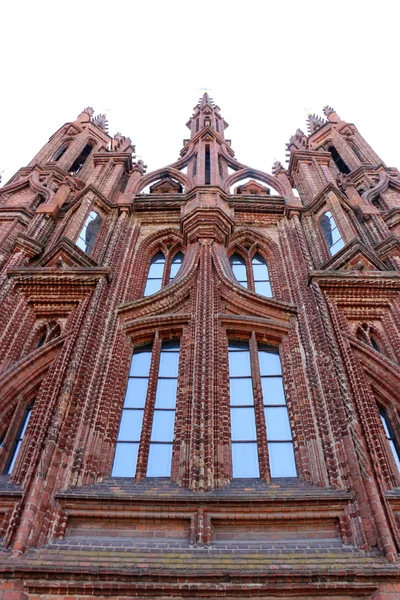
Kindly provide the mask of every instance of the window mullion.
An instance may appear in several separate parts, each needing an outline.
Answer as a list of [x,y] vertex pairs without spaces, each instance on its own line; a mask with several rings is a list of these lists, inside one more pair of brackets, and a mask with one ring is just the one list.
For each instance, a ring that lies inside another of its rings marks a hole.
[[170,276],[172,257],[171,259],[171,252],[168,252],[165,257],[165,261],[163,274],[162,281],[162,287],[166,286],[169,282]]
[[158,374],[160,361],[161,343],[160,337],[156,334],[153,344],[152,354],[144,411],[142,427],[139,446],[137,465],[136,476],[137,482],[146,476],[147,465],[151,432],[153,419],[156,392],[157,388]]
[[251,370],[253,385],[254,407],[256,418],[257,443],[259,460],[260,477],[268,482],[270,478],[269,459],[266,426],[264,412],[263,398],[262,391],[257,339],[255,333],[253,332],[249,342],[251,365]]
[[245,260],[247,277],[248,283],[248,289],[249,289],[254,292],[255,290],[254,276],[253,272],[251,259],[248,253],[247,252]]

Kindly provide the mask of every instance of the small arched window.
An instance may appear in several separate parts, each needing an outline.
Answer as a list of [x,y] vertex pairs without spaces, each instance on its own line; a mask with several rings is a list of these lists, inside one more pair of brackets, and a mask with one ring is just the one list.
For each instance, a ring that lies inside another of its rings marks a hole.
[[145,287],[144,296],[148,296],[157,292],[168,283],[174,279],[178,273],[182,264],[185,255],[180,251],[176,253],[169,264],[163,252],[159,251],[151,260]]
[[248,287],[247,271],[246,266],[246,262],[241,256],[237,254],[233,254],[230,258],[230,262],[233,273],[238,282],[244,287]]
[[26,410],[24,415],[17,435],[12,448],[9,459],[8,464],[6,471],[9,474],[11,474],[18,456],[23,439],[27,428],[33,407],[33,402]]
[[320,220],[321,229],[326,243],[329,251],[332,256],[337,253],[340,249],[344,247],[344,243],[332,214],[329,210],[323,214]]
[[272,297],[272,293],[267,263],[265,259],[258,253],[251,258],[248,253],[243,257],[235,252],[230,258],[230,262],[233,273],[238,282],[243,286],[253,291],[266,297]]
[[71,175],[76,175],[82,168],[90,154],[93,148],[93,144],[90,143],[85,146],[80,154],[75,160],[71,166],[68,171]]
[[78,247],[82,249],[85,252],[90,255],[92,251],[97,237],[100,230],[102,220],[100,215],[95,211],[91,211],[88,216],[78,238],[77,243]]

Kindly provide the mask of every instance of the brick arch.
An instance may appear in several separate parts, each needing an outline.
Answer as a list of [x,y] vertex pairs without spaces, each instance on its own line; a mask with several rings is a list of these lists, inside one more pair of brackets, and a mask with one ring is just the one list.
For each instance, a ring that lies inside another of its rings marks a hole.
[[185,193],[192,185],[191,179],[186,175],[180,171],[172,167],[164,167],[164,168],[154,171],[140,178],[134,187],[132,191],[133,194],[139,194],[147,185],[165,177],[170,177],[180,182],[184,188]]
[[238,248],[240,256],[243,256],[243,249],[246,242],[249,246],[248,254],[251,260],[257,252],[266,260],[268,267],[272,288],[274,298],[285,301],[290,301],[287,290],[286,276],[283,261],[283,256],[277,243],[268,236],[261,235],[257,232],[248,229],[239,231],[231,237],[227,250],[227,255],[228,259]]
[[228,193],[232,185],[237,182],[248,177],[252,177],[261,181],[272,187],[278,191],[281,196],[285,196],[285,192],[284,188],[278,178],[274,176],[258,170],[249,167],[240,170],[230,175],[225,181],[223,185],[223,189]]
[[162,251],[168,261],[179,251],[185,252],[185,247],[183,243],[183,237],[177,229],[170,228],[166,228],[150,235],[144,239],[137,250],[135,259],[136,267],[133,272],[137,273],[133,285],[133,298],[137,299],[142,297],[144,288],[151,259],[158,251]]

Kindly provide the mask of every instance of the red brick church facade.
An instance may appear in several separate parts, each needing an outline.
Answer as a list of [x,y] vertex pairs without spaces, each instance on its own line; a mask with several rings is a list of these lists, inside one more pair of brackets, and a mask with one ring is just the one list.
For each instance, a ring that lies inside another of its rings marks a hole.
[[386,166],[351,123],[344,122],[330,106],[324,109],[325,118],[308,117],[308,136],[298,129],[288,142],[288,169],[276,162],[271,175],[239,163],[224,134],[227,124],[206,92],[187,123],[190,133],[176,163],[148,174],[129,139],[120,134],[110,137],[105,118],[87,107],[74,122],[64,124],[28,165],[0,189],[0,598],[5,600],[99,598],[316,598],[392,600],[400,598],[400,365],[400,173]]

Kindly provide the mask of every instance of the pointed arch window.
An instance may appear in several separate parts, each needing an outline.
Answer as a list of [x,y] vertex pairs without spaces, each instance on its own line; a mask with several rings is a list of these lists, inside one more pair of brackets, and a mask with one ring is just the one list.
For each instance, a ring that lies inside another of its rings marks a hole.
[[323,235],[329,251],[332,256],[337,253],[340,249],[344,247],[344,243],[335,221],[331,212],[327,210],[322,216],[320,220],[320,224]]
[[79,156],[75,160],[72,164],[68,171],[71,175],[75,175],[79,173],[83,167],[92,150],[94,146],[92,143],[88,143],[83,149]]
[[184,254],[180,251],[174,255],[171,261],[168,261],[167,258],[162,251],[159,251],[151,260],[144,292],[144,296],[149,296],[159,291],[164,286],[175,278],[179,271],[183,262]]
[[388,442],[395,462],[400,474],[400,449],[398,443],[394,434],[392,426],[386,410],[383,407],[379,406],[379,411],[382,424],[385,434],[386,438]]
[[100,229],[102,220],[101,216],[95,211],[91,211],[88,216],[76,242],[79,248],[80,248],[89,255],[90,255],[92,251]]
[[268,267],[266,260],[258,253],[251,258],[248,252],[245,257],[244,257],[235,252],[230,258],[230,263],[234,276],[241,285],[266,297],[273,297],[271,286]]
[[[297,473],[295,464],[292,435],[283,387],[281,364],[278,349],[256,344],[256,352],[251,353],[249,342],[230,340],[228,348],[230,388],[231,433],[232,441],[232,473],[234,478],[256,478],[260,476],[259,451],[262,446],[268,457],[268,466],[271,477],[296,477]],[[262,389],[262,400],[254,391]],[[262,438],[265,425],[267,433],[267,439]],[[260,423],[260,414],[264,420]]]
[[15,440],[12,448],[8,462],[8,465],[6,470],[7,474],[11,474],[17,459],[27,427],[29,422],[33,407],[33,401],[28,407],[25,412]]
[[[133,353],[125,398],[118,435],[112,475],[116,477],[136,477],[138,466],[138,458],[142,455],[142,462],[147,463],[143,469],[147,477],[170,477],[171,469],[179,363],[179,341],[165,342],[161,344],[150,344],[137,349]],[[151,425],[143,431],[143,422]],[[150,429],[150,436],[146,433]]]
[[52,161],[57,161],[61,159],[61,158],[66,152],[71,142],[69,141],[67,141],[60,146],[55,153],[52,159]]
[[349,168],[342,158],[335,147],[335,146],[332,145],[328,147],[328,151],[329,151],[336,166],[339,171],[344,174],[348,174],[351,172]]

